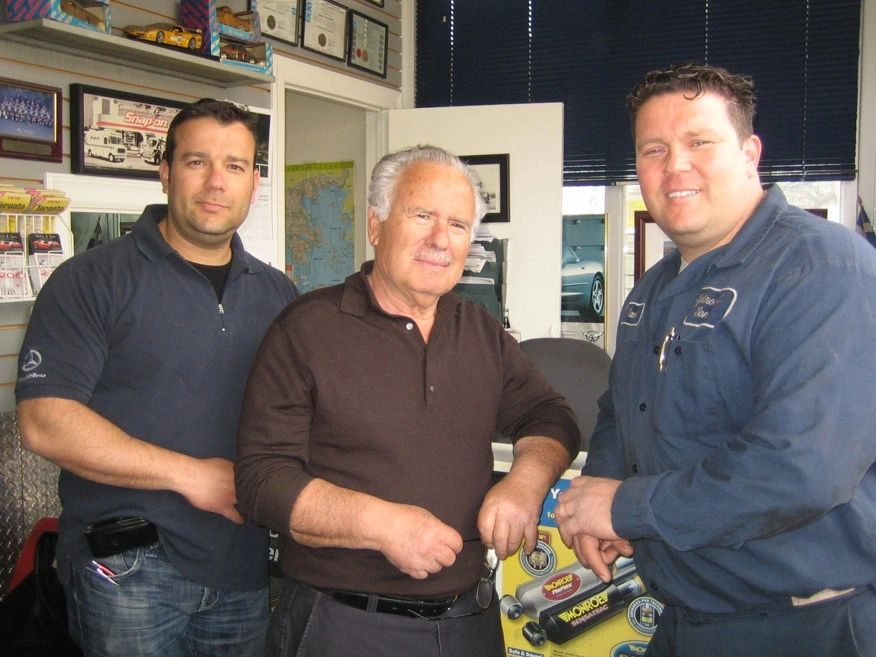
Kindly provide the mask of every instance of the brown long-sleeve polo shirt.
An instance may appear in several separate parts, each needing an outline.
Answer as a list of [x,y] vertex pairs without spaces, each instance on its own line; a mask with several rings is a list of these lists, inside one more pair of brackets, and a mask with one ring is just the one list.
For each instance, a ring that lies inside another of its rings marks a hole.
[[[441,297],[429,342],[425,343],[413,319],[385,314],[374,300],[366,280],[370,262],[360,272],[349,277],[344,284],[311,292],[290,305],[269,328],[251,372],[240,425],[237,473],[239,508],[250,518],[281,533],[281,567],[286,574],[315,587],[364,591],[405,596],[436,597],[466,589],[480,577],[483,553],[475,520],[484,497],[492,483],[492,437],[498,431],[514,440],[527,435],[545,435],[560,441],[574,457],[581,441],[572,411],[537,371],[500,324],[480,307],[451,293]],[[378,551],[309,547],[300,545],[288,536],[289,515],[299,493],[315,477],[392,502],[421,506],[461,533],[466,543],[455,564],[424,580],[416,580],[399,571]]]

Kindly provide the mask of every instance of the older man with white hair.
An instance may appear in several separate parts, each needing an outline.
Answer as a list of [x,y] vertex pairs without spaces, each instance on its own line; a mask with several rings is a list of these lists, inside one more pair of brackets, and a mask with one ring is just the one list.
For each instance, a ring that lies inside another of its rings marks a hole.
[[[580,439],[571,409],[537,372],[502,326],[484,310],[450,292],[461,276],[472,234],[484,212],[477,177],[460,159],[441,149],[424,145],[388,155],[373,169],[367,231],[376,256],[342,284],[309,293],[287,308],[268,331],[251,374],[239,433],[238,490],[241,512],[281,533],[284,589],[269,629],[268,655],[500,657],[504,652],[498,607],[485,557],[490,547],[502,559],[522,545],[528,553],[535,549],[541,504],[549,488],[576,455]],[[492,483],[491,437],[499,430],[516,443],[512,469],[497,485]]]

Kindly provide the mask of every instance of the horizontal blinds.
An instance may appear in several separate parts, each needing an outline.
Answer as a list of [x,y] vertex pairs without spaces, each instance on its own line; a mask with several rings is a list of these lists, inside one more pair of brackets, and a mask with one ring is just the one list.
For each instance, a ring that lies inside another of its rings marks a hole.
[[418,0],[416,105],[420,107],[533,102],[564,102],[564,177],[566,184],[606,184],[635,178],[632,142],[624,98],[647,71],[686,61],[708,62],[754,77],[759,102],[756,130],[765,143],[761,171],[764,181],[788,180],[853,179],[855,174],[855,153],[860,0],[786,0],[777,4],[748,0],[680,0],[670,3],[653,0],[590,0],[586,3],[540,0]]

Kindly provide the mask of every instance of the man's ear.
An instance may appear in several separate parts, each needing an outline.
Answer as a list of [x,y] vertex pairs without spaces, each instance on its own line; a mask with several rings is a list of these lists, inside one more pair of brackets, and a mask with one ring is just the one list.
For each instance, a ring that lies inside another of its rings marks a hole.
[[250,204],[254,203],[256,199],[258,191],[260,179],[260,175],[258,167],[254,167],[253,176],[253,185]]
[[168,194],[168,182],[170,170],[170,165],[166,159],[161,159],[159,166],[159,177],[161,182],[163,194]]
[[758,175],[758,167],[762,149],[762,143],[760,139],[757,135],[751,135],[743,144],[743,151],[750,167],[750,172],[754,175]]
[[367,213],[368,240],[372,247],[377,247],[379,234],[381,221],[372,207],[369,207]]

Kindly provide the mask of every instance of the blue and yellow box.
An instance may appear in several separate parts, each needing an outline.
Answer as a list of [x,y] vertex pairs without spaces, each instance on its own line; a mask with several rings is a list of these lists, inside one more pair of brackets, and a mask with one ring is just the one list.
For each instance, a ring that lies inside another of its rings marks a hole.
[[6,12],[7,22],[20,22],[43,18],[49,19],[84,28],[107,33],[111,33],[111,21],[109,0],[6,0]]
[[[259,22],[257,13],[253,11],[234,12],[226,5],[218,5],[216,0],[180,0],[179,12],[181,22],[187,26],[200,28],[204,35],[204,44],[199,52],[218,58],[222,63],[247,69],[255,72],[270,74],[273,68],[273,54],[271,45],[262,42]],[[234,22],[231,17],[240,21],[237,26],[220,21],[220,12],[226,16],[224,20]],[[243,29],[244,22],[250,29]]]

